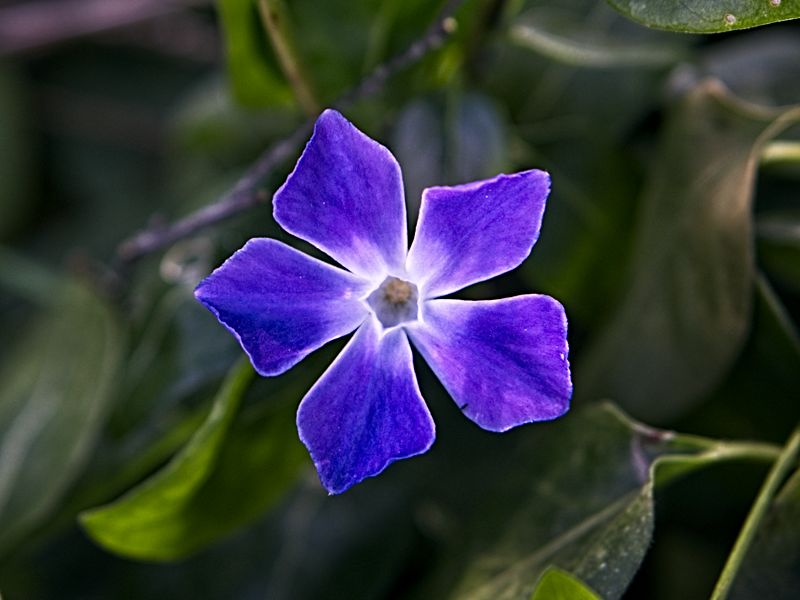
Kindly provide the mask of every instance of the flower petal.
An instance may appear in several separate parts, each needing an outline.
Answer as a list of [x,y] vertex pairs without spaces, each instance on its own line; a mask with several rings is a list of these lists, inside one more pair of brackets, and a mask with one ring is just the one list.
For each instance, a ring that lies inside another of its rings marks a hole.
[[530,170],[510,175],[500,175],[492,179],[451,187],[435,187],[424,190],[418,224],[407,262],[409,277],[420,285],[422,297],[429,298],[446,295],[479,281],[485,280],[515,268],[527,257],[538,237],[544,209],[550,186],[550,177],[545,171]]
[[278,241],[264,238],[254,238],[197,286],[195,296],[237,337],[258,373],[266,376],[277,375],[287,370],[311,352],[330,341],[354,330],[364,319],[369,311],[363,299],[369,290],[369,284],[352,274],[308,256]]
[[567,324],[563,307],[550,296],[526,295],[493,301],[432,300],[423,304],[423,321],[407,329],[411,339],[465,415],[483,428],[492,431],[503,431],[528,422],[554,419],[568,411],[572,388],[568,359]]
[[340,493],[366,478],[378,474],[394,461],[423,453],[429,449],[435,438],[435,427],[431,416],[421,396],[413,370],[411,350],[405,334],[399,327],[381,335],[381,326],[371,317],[357,332],[342,352],[307,394],[299,407],[297,421],[300,437],[309,450],[323,484],[331,494]]
[[274,197],[274,218],[285,230],[315,245],[350,270],[374,279],[389,272],[398,274],[404,265],[407,243],[405,203],[400,167],[391,153],[384,147],[365,135],[337,112],[329,109],[323,112],[316,123],[314,132],[294,170]]

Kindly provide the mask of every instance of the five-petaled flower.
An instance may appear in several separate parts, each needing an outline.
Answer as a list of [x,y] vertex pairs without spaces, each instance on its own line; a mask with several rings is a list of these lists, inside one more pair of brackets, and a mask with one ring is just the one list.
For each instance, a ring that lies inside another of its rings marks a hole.
[[286,231],[313,244],[348,270],[332,266],[272,239],[254,238],[197,286],[195,296],[236,336],[258,372],[266,377],[281,374],[327,342],[357,330],[344,349],[302,400],[297,415],[298,434],[309,450],[323,484],[332,493],[341,493],[353,485],[384,470],[392,462],[428,451],[435,438],[435,425],[420,393],[412,366],[411,340],[465,415],[486,430],[501,432],[525,423],[553,419],[567,412],[572,391],[564,310],[557,301],[545,295],[524,295],[492,301],[467,301],[441,298],[469,285],[509,271],[525,260],[538,237],[550,178],[544,171],[532,170],[458,186],[425,189],[413,244],[408,250],[404,193],[399,165],[388,150],[365,135],[334,110],[327,110],[318,118],[313,135],[293,171],[274,197],[274,218]]

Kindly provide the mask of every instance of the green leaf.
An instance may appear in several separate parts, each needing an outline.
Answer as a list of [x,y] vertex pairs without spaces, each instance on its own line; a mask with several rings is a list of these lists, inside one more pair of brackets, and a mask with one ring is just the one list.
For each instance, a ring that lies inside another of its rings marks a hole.
[[630,19],[650,27],[673,31],[697,33],[709,33],[722,32],[759,26],[800,17],[800,5],[791,0],[701,0],[693,2],[681,2],[674,0],[607,0],[613,7]]
[[567,572],[555,567],[549,567],[544,573],[538,583],[536,589],[531,597],[531,600],[601,600],[599,596],[586,586],[579,580]]
[[86,462],[107,415],[119,371],[122,346],[122,334],[115,316],[107,305],[87,288],[71,283],[63,286],[51,308],[9,354],[8,362],[2,366],[0,400],[0,552],[4,552],[27,533],[42,522],[57,505]]
[[720,462],[735,460],[771,460],[778,454],[778,449],[767,445],[727,443],[651,429],[630,420],[610,405],[604,404],[570,415],[548,431],[547,443],[537,447],[527,463],[535,483],[529,491],[518,489],[522,500],[517,511],[505,520],[500,537],[492,543],[483,543],[479,555],[469,565],[452,597],[470,600],[507,600],[529,597],[541,574],[548,566],[555,565],[577,576],[606,600],[620,598],[634,576],[651,542],[654,519],[653,494],[655,485],[664,485],[689,472]]
[[124,556],[141,560],[168,561],[185,557],[259,516],[294,483],[305,460],[304,453],[299,451],[293,424],[294,408],[283,406],[278,412],[244,411],[237,416],[240,400],[254,373],[248,362],[243,362],[234,368],[218,393],[208,417],[189,442],[164,468],[111,504],[81,513],[81,524],[95,541],[107,549]]
[[291,90],[275,67],[267,58],[268,52],[254,0],[218,0],[218,8],[222,27],[224,34],[228,74],[233,95],[241,104],[251,107],[260,107],[291,104],[292,100]]
[[639,417],[656,422],[675,417],[713,389],[730,367],[746,338],[750,319],[754,276],[754,256],[751,208],[758,157],[764,143],[800,117],[800,108],[777,111],[753,106],[729,97],[719,83],[710,80],[691,91],[673,110],[643,196],[629,286],[614,316],[592,345],[578,374],[576,389],[586,397],[611,397]]

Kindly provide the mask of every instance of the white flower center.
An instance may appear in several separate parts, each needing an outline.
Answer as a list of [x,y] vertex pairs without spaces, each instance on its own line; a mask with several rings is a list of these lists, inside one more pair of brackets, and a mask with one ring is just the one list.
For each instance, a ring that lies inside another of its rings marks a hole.
[[418,315],[418,291],[416,286],[412,283],[389,275],[368,297],[367,302],[384,328],[391,328],[405,322],[417,320]]

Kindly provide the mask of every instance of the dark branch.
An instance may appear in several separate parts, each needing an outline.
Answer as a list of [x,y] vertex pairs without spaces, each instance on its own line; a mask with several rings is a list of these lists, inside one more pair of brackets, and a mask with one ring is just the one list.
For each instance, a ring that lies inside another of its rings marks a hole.
[[[288,137],[275,144],[266,151],[227,194],[214,203],[202,208],[171,224],[156,225],[142,230],[120,244],[117,252],[121,267],[125,267],[147,255],[160,250],[203,229],[221,222],[268,200],[268,194],[260,186],[262,182],[272,171],[285,162],[309,135],[314,122],[310,119]],[[336,108],[343,109],[361,99],[378,92],[391,76],[417,62],[427,54],[440,47],[455,30],[453,16],[464,0],[450,0],[445,5],[434,22],[420,39],[413,43],[403,52],[377,67],[358,84],[333,104]]]
[[118,258],[123,264],[134,262],[142,257],[166,247],[198,231],[227,219],[269,199],[265,193],[258,193],[259,183],[274,169],[289,157],[309,134],[311,129],[311,122],[306,122],[291,135],[272,146],[242,177],[232,189],[218,201],[202,208],[171,224],[157,224],[139,232],[119,245],[117,250]]

